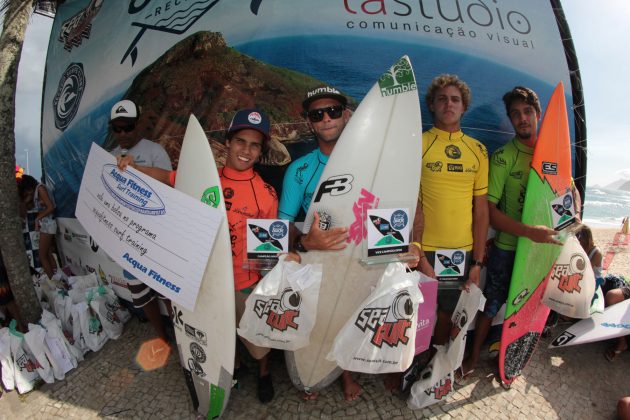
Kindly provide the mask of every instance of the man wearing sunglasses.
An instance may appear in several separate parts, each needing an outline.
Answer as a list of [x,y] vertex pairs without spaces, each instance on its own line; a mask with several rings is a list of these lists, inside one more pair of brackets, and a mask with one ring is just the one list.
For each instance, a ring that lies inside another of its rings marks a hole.
[[[282,193],[278,212],[280,217],[294,222],[302,210],[305,215],[308,211],[312,197],[325,166],[350,117],[350,111],[346,108],[348,99],[336,89],[328,86],[322,86],[309,91],[302,102],[303,110],[302,115],[307,119],[307,123],[318,144],[318,148],[290,164],[284,176]],[[312,225],[308,233],[304,235],[291,224],[291,235],[295,250],[302,252],[310,250],[340,250],[346,247],[348,232],[348,227],[337,227],[325,230],[320,227],[327,222],[320,223],[320,215],[315,213]],[[353,379],[350,372],[344,370],[342,377],[344,396],[347,401],[355,400],[361,394],[361,388]],[[305,393],[304,399],[311,400],[317,398],[317,393]]]
[[[168,171],[172,170],[171,162],[169,156],[161,145],[152,141],[142,138],[139,133],[137,127],[139,112],[137,105],[132,100],[123,100],[116,103],[112,108],[110,114],[110,128],[113,137],[116,141],[117,145],[110,153],[115,156],[121,156],[130,155],[134,157],[137,164],[142,166],[157,167]],[[125,270],[123,273],[131,293],[134,307],[142,310],[160,338],[168,341],[157,298],[163,299],[170,313],[170,302]]]

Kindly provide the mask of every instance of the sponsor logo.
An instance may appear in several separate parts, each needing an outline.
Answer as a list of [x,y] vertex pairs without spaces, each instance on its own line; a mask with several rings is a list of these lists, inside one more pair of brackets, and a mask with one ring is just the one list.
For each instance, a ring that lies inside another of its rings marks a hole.
[[504,149],[498,149],[493,153],[492,158],[493,161],[496,165],[505,167],[507,165],[506,161],[503,157],[504,151]]
[[187,336],[200,344],[204,346],[207,346],[207,337],[206,333],[188,324],[184,323],[184,331]]
[[575,338],[575,335],[567,331],[564,331],[561,335],[556,338],[552,343],[552,346],[558,347],[566,345],[569,342]]
[[417,87],[412,68],[410,64],[406,58],[401,58],[389,71],[381,75],[378,81],[381,94],[384,97],[412,91],[416,90]]
[[513,178],[518,179],[522,179],[523,173],[523,171],[514,171],[516,172],[511,172],[510,175]]
[[89,39],[92,26],[92,21],[102,6],[103,0],[91,0],[87,7],[76,14],[69,19],[63,22],[58,40],[60,42],[64,44],[64,50],[71,51],[73,47],[77,47],[80,46],[84,38]]
[[253,124],[257,125],[261,123],[262,119],[261,114],[257,112],[253,111],[255,112],[251,112],[248,116],[248,121],[252,124]]
[[206,375],[202,367],[199,362],[198,362],[193,358],[189,358],[188,361],[188,367],[190,372],[199,377],[205,377]]
[[55,125],[59,130],[65,130],[76,115],[80,105],[82,95],[85,89],[86,81],[82,63],[71,63],[62,75],[59,82],[58,88],[53,100],[53,106]]
[[392,213],[390,220],[391,225],[394,229],[398,230],[402,230],[403,229],[407,226],[408,222],[408,217],[406,213],[401,210],[397,210]]
[[448,158],[455,159],[459,159],[461,156],[461,151],[458,146],[452,145],[447,145],[445,148],[445,153]]
[[558,282],[557,286],[562,292],[571,293],[575,292],[580,293],[581,289],[580,282],[583,278],[583,274],[586,267],[586,262],[584,258],[581,254],[573,254],[570,259],[569,264],[557,264],[552,268],[551,277],[551,281]]
[[213,186],[206,189],[202,194],[200,201],[215,208],[219,206],[220,202],[220,198],[219,189],[217,186]]
[[433,395],[436,400],[441,400],[449,394],[452,390],[452,381],[449,374],[446,378],[440,379],[438,383],[434,386],[424,391],[427,396]]
[[98,245],[90,235],[89,237],[89,242],[91,250],[96,253],[98,251],[99,247]]
[[465,172],[468,173],[476,173],[478,170],[477,166],[473,164],[471,167],[465,169]]
[[175,326],[181,329],[181,328],[184,324],[182,311],[177,308],[177,307],[173,305],[172,310],[173,308],[173,321]]
[[454,164],[448,163],[447,166],[447,170],[450,172],[463,172],[463,165],[461,164]]
[[31,360],[26,354],[27,353],[22,353],[15,361],[16,366],[18,366],[19,370],[22,371],[26,370],[28,372],[35,372],[39,367],[41,370],[42,366],[35,360]]
[[319,228],[322,230],[329,230],[332,226],[332,216],[328,213],[325,211],[320,210],[320,211],[316,212],[319,214]]
[[[130,0],[127,12],[131,15],[137,15],[136,20],[131,23],[131,26],[139,27],[140,31],[135,37],[121,59],[121,64],[130,56],[132,66],[135,65],[138,54],[138,45],[147,30],[154,30],[179,35],[186,33],[198,20],[220,2],[220,0],[197,0],[192,2],[184,1],[168,1],[158,6],[149,7],[151,0]],[[257,15],[262,0],[251,0],[249,7],[250,11],[255,15]]]
[[557,175],[557,163],[553,162],[547,162],[543,161],[542,163],[542,167],[541,169],[543,174],[552,175]]
[[458,276],[462,275],[462,266],[465,262],[465,253],[461,251],[457,250],[450,256],[436,252],[436,256],[440,264],[445,268],[437,276]]
[[72,237],[71,232],[67,229],[69,228],[65,228],[64,231],[63,236],[64,240],[69,241],[69,242],[72,241]]
[[367,236],[367,229],[365,228],[363,215],[369,209],[377,208],[379,200],[375,195],[363,188],[362,187],[359,198],[353,205],[354,222],[349,226],[349,236],[347,240],[348,243],[354,242],[358,246]]
[[383,308],[365,308],[360,311],[354,323],[354,325],[363,332],[370,330],[373,334],[370,342],[381,349],[383,343],[391,347],[397,347],[401,342],[404,346],[409,340],[407,333],[412,324],[411,319],[414,312],[413,304],[409,294],[406,290],[397,294],[389,307]]
[[477,143],[477,146],[481,154],[487,159],[488,155],[487,148],[483,145],[479,143]]
[[512,303],[514,304],[512,305],[517,305],[529,294],[529,290],[528,289],[524,289],[515,297]]
[[425,164],[426,168],[427,168],[433,172],[441,172],[442,170],[443,164],[441,161],[438,161],[434,162],[429,162]]
[[[162,215],[166,212],[164,203],[152,188],[140,178],[128,171],[122,172],[113,164],[105,164],[103,168],[101,176],[102,183],[115,200],[126,208],[138,213],[148,215]],[[114,206],[111,206],[112,211],[115,212]]]
[[[261,244],[256,247],[256,251],[279,252],[283,250],[283,246],[277,239],[283,238],[288,233],[288,227],[283,222],[273,222],[270,226],[270,231],[260,226],[253,224],[247,224],[250,230]],[[270,232],[273,229],[275,231],[276,237]]]
[[228,187],[228,188],[223,189],[223,194],[225,199],[231,199],[234,195],[234,191],[233,189]]
[[286,223],[278,221],[276,221],[271,224],[269,228],[269,232],[271,237],[278,240],[284,238],[288,233],[288,227]]
[[202,347],[198,344],[194,342],[192,342],[189,347],[192,357],[199,363],[205,363],[207,359],[205,352]]
[[573,210],[573,200],[572,193],[569,191],[564,195],[557,198],[551,202],[552,214],[552,219],[554,223],[554,229],[559,230],[572,223],[574,219]]
[[347,174],[343,175],[339,175],[333,176],[322,182],[319,187],[314,200],[315,204],[321,200],[323,194],[328,194],[332,196],[337,196],[345,194],[349,192],[352,188],[352,182],[354,179],[352,175]]
[[270,326],[272,330],[285,331],[290,327],[298,331],[299,325],[296,321],[300,314],[300,307],[302,299],[300,293],[290,288],[285,288],[281,294],[280,299],[256,300],[253,309],[256,315],[261,319],[265,318],[265,323]]
[[302,185],[304,181],[304,172],[308,167],[308,163],[304,163],[301,167],[300,165],[296,170],[295,175],[295,181],[300,185]]
[[450,335],[451,340],[455,340],[457,338],[461,331],[466,325],[468,321],[468,316],[467,311],[463,310],[460,312],[456,313],[452,325]]

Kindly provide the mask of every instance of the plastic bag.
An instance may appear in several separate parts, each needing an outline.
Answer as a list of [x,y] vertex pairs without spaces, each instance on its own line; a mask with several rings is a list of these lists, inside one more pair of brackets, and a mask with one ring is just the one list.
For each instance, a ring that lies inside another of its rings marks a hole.
[[14,366],[11,353],[9,328],[4,328],[0,329],[0,360],[2,375],[2,381],[5,389],[10,391],[15,389],[14,376]]
[[322,264],[308,264],[303,266],[295,262],[284,262],[285,256],[281,256],[278,263],[258,284],[246,301],[246,307],[237,330],[238,334],[253,344],[261,347],[274,348],[293,351],[308,345],[310,334],[315,323],[317,311],[317,306],[322,275]]
[[46,383],[54,383],[55,378],[51,364],[47,356],[49,349],[45,342],[46,330],[40,326],[35,324],[28,324],[29,331],[24,336],[24,343],[26,346],[26,350],[29,355],[32,355],[37,363],[36,368],[39,375]]
[[589,318],[591,314],[590,309],[596,289],[595,277],[591,264],[587,255],[577,239],[574,235],[570,235],[567,239],[557,260],[548,275],[549,279],[541,302],[559,314],[573,318]]
[[438,281],[420,273],[419,287],[423,297],[423,301],[418,306],[417,322],[415,346],[415,354],[418,355],[429,348],[432,334],[436,318],[437,296]]
[[592,316],[595,313],[603,313],[605,308],[605,304],[604,295],[601,286],[597,286],[589,311]]
[[42,309],[52,311],[52,302],[49,304],[48,299],[49,289],[46,275],[33,274],[32,276],[33,285],[39,302]]
[[420,374],[420,379],[413,384],[407,403],[408,407],[413,410],[422,408],[445,400],[453,391],[454,371],[448,368],[450,364],[447,359],[446,346],[435,346],[437,351],[431,362]]
[[10,346],[14,367],[14,375],[15,387],[20,394],[26,393],[32,390],[39,376],[37,369],[41,368],[35,358],[25,346],[24,335],[16,330],[13,320],[12,324],[9,328]]
[[[87,302],[82,302],[75,305],[76,311],[78,313],[78,317],[80,329],[80,339],[84,340],[84,342],[88,349],[95,352],[101,349],[108,339],[108,336],[104,329],[101,321],[99,317],[90,307]],[[74,319],[75,325],[77,320],[75,317]]]
[[55,378],[61,380],[65,378],[65,374],[72,369],[78,367],[78,362],[83,360],[83,353],[69,342],[61,328],[61,322],[57,319],[49,312],[43,310],[41,322],[46,330],[45,340],[49,350],[49,360],[51,364]]
[[122,335],[123,329],[123,324],[130,316],[127,310],[121,307],[117,297],[111,288],[101,287],[88,289],[86,292],[87,300],[90,307],[98,317],[107,336],[112,339],[117,339]]
[[402,372],[411,365],[415,352],[415,348],[418,304],[423,300],[418,284],[420,277],[419,272],[407,272],[404,264],[396,262],[388,265],[372,293],[362,303],[338,333],[333,343],[332,349],[326,357],[329,361],[334,361],[343,369],[357,372],[374,373]]
[[80,290],[84,291],[90,288],[98,287],[101,285],[97,276],[95,272],[82,276],[74,276],[68,277],[68,284],[71,289]]

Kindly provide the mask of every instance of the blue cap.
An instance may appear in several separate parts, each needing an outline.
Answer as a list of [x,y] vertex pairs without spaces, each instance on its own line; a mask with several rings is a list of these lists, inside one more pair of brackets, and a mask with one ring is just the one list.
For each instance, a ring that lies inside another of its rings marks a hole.
[[248,109],[244,109],[237,111],[233,118],[227,131],[228,137],[235,132],[242,129],[252,129],[258,131],[264,135],[266,142],[270,139],[269,133],[270,125],[270,121],[266,113],[259,109],[253,108]]

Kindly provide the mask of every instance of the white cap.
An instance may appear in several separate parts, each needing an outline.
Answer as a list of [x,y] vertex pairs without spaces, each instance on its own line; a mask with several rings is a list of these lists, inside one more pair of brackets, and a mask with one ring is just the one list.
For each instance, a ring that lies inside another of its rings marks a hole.
[[138,111],[137,107],[133,101],[129,100],[123,100],[118,102],[112,107],[110,117],[110,122],[118,118],[134,118],[134,119],[138,117]]

